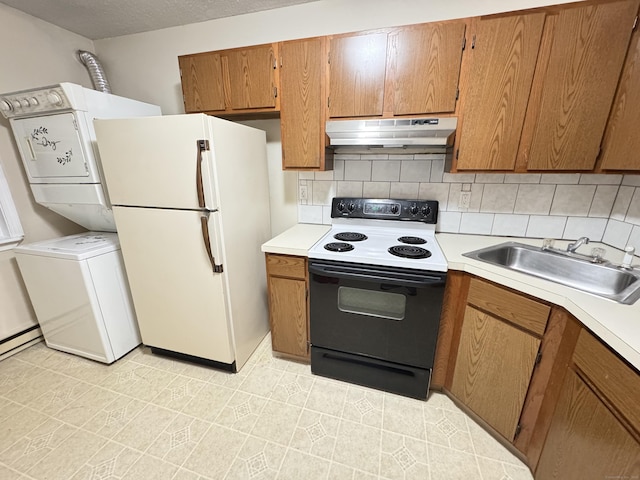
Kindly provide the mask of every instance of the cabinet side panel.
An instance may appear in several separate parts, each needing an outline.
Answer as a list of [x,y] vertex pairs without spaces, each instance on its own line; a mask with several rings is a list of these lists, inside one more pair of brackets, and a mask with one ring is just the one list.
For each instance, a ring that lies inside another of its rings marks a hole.
[[323,39],[318,38],[304,41],[284,42],[281,46],[282,66],[280,74],[281,88],[281,132],[284,168],[320,168],[323,150],[324,122],[322,110],[324,100],[321,90],[323,73]]

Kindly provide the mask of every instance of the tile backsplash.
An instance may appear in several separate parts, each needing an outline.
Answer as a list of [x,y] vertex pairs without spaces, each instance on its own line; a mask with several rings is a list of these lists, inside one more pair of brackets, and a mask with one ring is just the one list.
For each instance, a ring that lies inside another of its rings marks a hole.
[[[391,154],[335,154],[334,170],[323,172],[299,172],[298,218],[300,222],[331,224],[330,206],[333,196],[438,200],[440,209],[437,231],[444,232],[524,237],[575,239],[583,235],[621,249],[630,243],[640,252],[640,175],[568,174],[454,174],[444,173],[444,154],[395,155]],[[460,204],[462,191],[471,193],[468,208]]]

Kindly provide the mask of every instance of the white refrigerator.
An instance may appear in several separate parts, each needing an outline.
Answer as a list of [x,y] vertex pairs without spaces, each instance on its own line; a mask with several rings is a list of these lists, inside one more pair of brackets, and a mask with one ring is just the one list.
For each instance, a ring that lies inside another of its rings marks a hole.
[[143,343],[155,353],[170,355],[238,372],[269,330],[265,271],[260,245],[270,238],[269,198],[265,132],[204,114],[183,115],[121,119],[94,120],[98,146],[112,204],[126,270]]

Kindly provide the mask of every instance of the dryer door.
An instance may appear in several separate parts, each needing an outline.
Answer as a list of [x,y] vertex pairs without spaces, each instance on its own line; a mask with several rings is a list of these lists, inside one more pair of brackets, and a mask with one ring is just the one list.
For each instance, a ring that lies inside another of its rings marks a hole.
[[94,163],[87,158],[87,149],[90,155],[94,155],[89,144],[88,150],[81,136],[78,123],[73,112],[59,114],[32,118],[12,119],[11,124],[23,161],[31,183],[93,183],[99,181],[90,172],[89,165]]

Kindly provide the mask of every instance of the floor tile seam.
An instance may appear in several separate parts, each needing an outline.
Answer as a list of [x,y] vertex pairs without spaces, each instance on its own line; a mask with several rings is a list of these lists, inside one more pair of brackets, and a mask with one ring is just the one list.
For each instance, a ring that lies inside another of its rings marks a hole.
[[[334,454],[330,460],[330,462],[352,469],[352,470],[364,473],[368,475],[372,475],[376,477],[376,478],[380,478],[380,465],[381,461],[378,462],[378,472],[376,473],[372,473],[368,471],[356,468],[350,465],[341,462],[333,458],[335,454],[335,447],[334,450]],[[381,452],[379,451],[378,453],[381,458]]]
[[[45,369],[44,368],[42,372],[36,375],[37,376],[46,371],[49,371],[70,379],[83,383],[89,386],[93,386],[95,385],[86,381],[55,370]],[[12,401],[16,403],[19,403],[5,395],[10,393],[18,388],[21,388],[34,379],[32,378],[20,385],[15,387],[8,391],[4,394],[0,395],[4,399]],[[49,391],[49,390],[43,392],[40,396]]]
[[[283,446],[277,443],[257,436],[250,433],[246,434],[246,438],[241,447],[239,452],[235,455],[233,461],[231,462],[231,466],[238,460],[247,461],[238,456],[242,450],[247,442],[252,439],[265,442],[274,444],[278,446]],[[276,478],[277,478],[281,470],[289,446],[284,446],[284,454],[278,465],[277,469],[275,469],[276,473]],[[228,470],[225,474],[225,479],[228,472]]]
[[[381,477],[382,467],[382,453],[384,434],[384,428],[385,412],[387,405],[387,396],[383,394],[382,401],[382,418],[381,427],[380,427],[382,431],[380,437],[379,446],[378,471],[377,473],[378,477]],[[403,443],[404,445],[404,440]]]
[[28,478],[29,479],[30,479],[34,478],[21,471],[4,462],[1,462],[0,460],[0,466],[2,466],[15,473],[18,475],[21,475]]
[[[342,426],[343,422],[347,422],[352,423],[380,431],[380,442],[378,448],[379,461],[378,462],[378,472],[374,475],[379,476],[380,474],[380,470],[382,449],[381,448],[384,435],[384,431],[382,426],[376,427],[359,422],[355,422],[349,419],[341,418],[340,423],[338,427],[338,431],[339,433]],[[335,454],[335,450],[337,443],[338,435],[336,435],[336,442],[334,445],[334,451],[332,455],[332,461]]]
[[[371,473],[364,470],[347,465],[337,461],[331,460],[330,461],[330,469],[331,471],[331,466],[334,464],[341,466],[346,467],[352,470],[353,470],[353,476],[357,473],[365,474],[366,475],[371,476],[373,475],[376,479],[377,480],[384,478],[380,475],[376,475],[372,474]],[[398,480],[396,479],[390,479],[393,480]]]
[[62,420],[56,418],[50,415],[28,406],[23,405],[23,409],[27,409],[31,411],[45,416],[46,418],[40,423],[39,423],[30,430],[20,437],[14,442],[5,449],[0,451],[0,454],[5,452],[14,446],[20,441],[26,438],[30,434],[42,426],[50,420],[54,420],[63,424],[71,427],[79,431],[79,427],[76,426]]
[[[529,470],[528,466],[519,460],[518,460],[516,456],[514,462],[485,455],[479,454],[475,454],[476,457],[501,463],[501,464],[506,465],[522,468]],[[509,452],[506,448],[502,447],[505,451]]]

